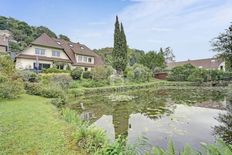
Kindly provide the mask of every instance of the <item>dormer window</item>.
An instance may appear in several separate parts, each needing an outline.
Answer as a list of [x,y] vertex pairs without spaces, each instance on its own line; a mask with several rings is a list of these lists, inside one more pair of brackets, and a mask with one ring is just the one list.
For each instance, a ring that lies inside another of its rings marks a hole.
[[57,43],[59,46],[61,44],[58,40]]
[[212,61],[211,59],[211,62],[215,62],[214,58]]
[[81,49],[84,49],[83,45],[82,47],[81,45]]

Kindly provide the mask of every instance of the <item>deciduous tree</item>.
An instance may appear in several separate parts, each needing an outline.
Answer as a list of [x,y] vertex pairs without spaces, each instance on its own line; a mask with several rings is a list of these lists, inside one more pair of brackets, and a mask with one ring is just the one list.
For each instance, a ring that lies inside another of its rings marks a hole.
[[219,54],[216,55],[220,58],[224,59],[226,63],[226,70],[232,71],[232,25],[227,29],[226,29],[224,33],[222,33],[217,37],[214,39],[213,39],[212,43],[213,51],[215,51]]

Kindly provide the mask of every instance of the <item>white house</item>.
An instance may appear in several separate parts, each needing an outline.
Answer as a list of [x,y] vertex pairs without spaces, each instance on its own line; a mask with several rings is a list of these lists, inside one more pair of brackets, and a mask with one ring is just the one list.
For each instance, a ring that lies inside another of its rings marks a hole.
[[225,71],[225,61],[221,59],[213,58],[208,58],[206,59],[201,59],[191,60],[175,62],[171,62],[167,64],[167,68],[170,69],[175,68],[173,67],[180,66],[186,64],[191,64],[196,67],[198,68],[211,69],[216,69]]
[[76,68],[74,67],[79,66],[81,67],[85,70],[91,70],[94,66],[103,64],[101,57],[84,45],[79,43],[75,43],[59,39],[49,37],[48,35],[44,33],[30,44],[30,46],[26,48],[26,49],[16,56],[16,68],[19,69],[36,69],[40,70],[44,69],[49,68],[55,65],[60,69],[65,69],[68,65],[72,68]]

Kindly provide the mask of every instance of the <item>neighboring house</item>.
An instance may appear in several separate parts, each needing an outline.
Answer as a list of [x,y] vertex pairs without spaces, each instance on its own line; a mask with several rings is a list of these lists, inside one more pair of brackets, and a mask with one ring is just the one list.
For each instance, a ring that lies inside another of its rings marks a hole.
[[99,56],[94,52],[84,45],[79,43],[75,43],[59,39],[49,37],[48,35],[44,33],[30,44],[30,46],[26,48],[26,49],[16,56],[16,68],[19,69],[36,69],[40,70],[44,69],[49,68],[55,65],[57,68],[62,69],[66,69],[66,68],[68,64],[71,68],[75,68],[77,66],[78,66],[82,68],[86,71],[98,65],[103,65],[103,62],[100,56]]
[[225,71],[225,62],[223,60],[215,58],[206,58],[208,59],[204,59],[190,60],[186,61],[174,62],[168,63],[167,66],[168,69],[171,69],[177,66],[180,66],[186,64],[191,64],[196,67],[198,68],[211,69],[216,69]]
[[10,32],[7,30],[0,30],[0,52],[5,52],[3,53],[9,52],[9,42]]

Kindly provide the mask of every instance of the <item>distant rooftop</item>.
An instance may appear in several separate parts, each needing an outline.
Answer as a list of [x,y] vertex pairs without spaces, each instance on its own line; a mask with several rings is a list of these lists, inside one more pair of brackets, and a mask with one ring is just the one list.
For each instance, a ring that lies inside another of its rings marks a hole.
[[196,67],[199,68],[211,69],[215,69],[219,68],[219,67],[224,61],[222,59],[212,58],[205,58],[207,59],[203,59],[189,60],[185,61],[173,62],[167,64],[167,68],[170,69],[174,68],[175,67],[187,64],[191,64]]

